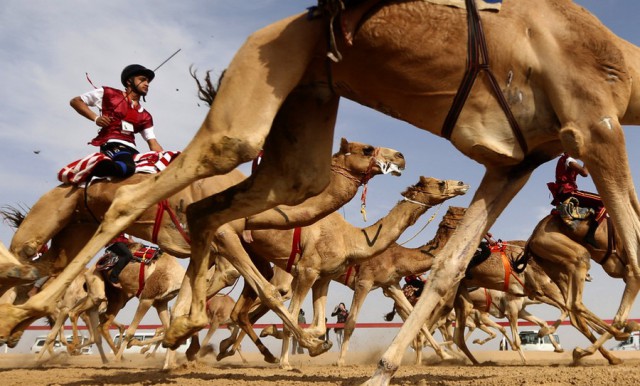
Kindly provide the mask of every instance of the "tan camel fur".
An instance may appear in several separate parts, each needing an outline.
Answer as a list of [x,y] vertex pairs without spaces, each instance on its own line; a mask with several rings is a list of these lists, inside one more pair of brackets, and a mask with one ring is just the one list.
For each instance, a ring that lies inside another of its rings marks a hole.
[[[209,342],[215,332],[221,325],[225,324],[228,329],[232,330],[233,325],[235,324],[231,318],[231,313],[235,305],[235,301],[230,296],[218,294],[210,298],[207,302],[207,314],[209,318],[210,326],[202,343],[202,347],[198,353],[198,356],[203,357],[210,353],[215,353],[215,350]],[[236,351],[237,351],[244,363],[247,363],[246,359],[243,357],[239,347]]]
[[[291,315],[297,318],[302,303],[309,290],[313,288],[313,301],[314,315],[312,325],[304,331],[320,338],[326,331],[325,319],[326,313],[326,297],[330,281],[344,272],[349,266],[361,263],[382,252],[401,235],[401,233],[431,207],[459,195],[465,194],[469,186],[459,181],[421,177],[419,182],[401,194],[405,197],[386,216],[370,226],[363,229],[352,226],[340,214],[336,212],[301,230],[300,243],[302,254],[292,267],[291,272],[294,278],[292,286],[293,293],[289,308]],[[245,246],[251,253],[271,262],[282,269],[287,269],[294,231],[264,230],[253,231],[253,242]],[[289,339],[283,339],[280,363],[281,368],[290,368],[289,357]],[[252,328],[239,321],[240,326],[251,335]],[[284,332],[287,337],[290,335],[286,328]]]
[[[456,207],[449,207],[447,212],[443,217],[434,238],[423,246],[416,248],[407,248],[394,243],[382,253],[361,264],[347,276],[347,271],[335,280],[355,290],[350,308],[350,312],[345,323],[342,347],[337,364],[340,366],[345,365],[346,355],[359,313],[369,292],[377,288],[382,288],[385,295],[393,299],[396,309],[404,319],[411,313],[412,307],[400,289],[400,282],[405,276],[421,274],[431,269],[435,257],[447,242],[463,218],[466,208]],[[451,359],[449,355],[440,348],[425,331],[421,332],[430,340],[435,351],[442,359]],[[421,363],[422,350],[416,350],[416,363]]]
[[[322,191],[330,179],[329,158],[339,98],[343,96],[406,121],[436,135],[442,135],[442,126],[467,67],[467,11],[421,1],[385,2],[369,10],[353,32],[352,46],[337,38],[342,61],[327,66],[327,17],[309,20],[306,12],[278,21],[250,35],[231,62],[210,113],[179,159],[157,176],[135,186],[122,188],[95,235],[50,288],[27,303],[40,309],[45,298],[58,297],[85,263],[117,234],[135,221],[146,209],[206,176],[223,174],[252,159],[264,148],[264,162],[248,179],[224,192],[189,206],[187,218],[192,236],[192,269],[187,271],[195,294],[204,294],[210,242],[221,226],[283,204],[294,205]],[[458,231],[443,250],[426,285],[426,292],[382,358],[369,384],[386,385],[397,370],[406,348],[427,319],[455,296],[455,289],[480,239],[528,179],[534,169],[565,150],[585,163],[621,236],[621,249],[627,254],[633,276],[629,293],[637,293],[639,282],[640,207],[629,170],[622,124],[640,124],[640,85],[630,80],[640,75],[640,49],[614,35],[592,15],[569,0],[523,0],[504,3],[500,12],[482,12],[481,18],[492,73],[497,74],[498,87],[520,127],[520,137],[515,134],[484,75],[473,86],[449,139],[462,153],[485,166],[487,170]],[[178,316],[167,333],[176,342],[205,326],[204,299],[197,298],[189,313]],[[234,263],[269,306],[277,300],[265,281],[256,279],[245,256]],[[6,338],[17,324],[30,318],[29,312],[11,307],[0,324],[0,338]],[[306,347],[320,345],[304,334],[297,340]],[[614,328],[625,327],[624,311],[614,317]],[[295,329],[295,321],[286,317],[287,328]],[[358,2],[361,7],[370,6],[370,2]]]
[[[89,237],[96,224],[93,215],[100,217],[105,211],[119,186],[154,177],[142,175],[135,175],[126,180],[117,182],[98,182],[91,185],[88,191],[88,208],[84,203],[85,190],[74,186],[62,185],[45,194],[33,207],[17,230],[12,241],[12,252],[21,257],[24,264],[29,264],[36,276],[61,269],[68,264],[69,260]],[[369,178],[387,171],[404,170],[405,162],[402,154],[393,149],[374,147],[370,145],[342,140],[340,149],[332,158],[332,181],[320,197],[315,197],[301,206],[299,210],[324,211],[324,207],[316,207],[317,204],[339,207],[354,196],[365,176]],[[199,198],[221,190],[233,183],[241,180],[244,176],[240,171],[235,170],[226,175],[213,177],[196,183],[169,199],[170,207],[183,224],[184,207]],[[184,257],[189,255],[189,246],[172,221],[165,215],[161,224],[157,242],[164,250],[174,252],[177,256]],[[127,230],[130,234],[151,241],[157,210],[149,210],[134,224]],[[33,264],[28,257],[34,253],[53,236],[50,250]],[[57,209],[52,215],[51,205]],[[290,214],[295,215],[295,210],[288,210]],[[313,209],[308,209],[305,205],[310,205]],[[45,302],[41,307],[48,307]]]
[[[597,248],[583,241],[592,219],[578,222],[575,229],[571,229],[556,215],[548,215],[536,226],[528,243],[528,249],[534,260],[558,286],[562,292],[566,308],[570,316],[571,323],[593,343],[588,349],[575,349],[573,353],[575,361],[598,350],[612,363],[619,363],[619,359],[605,354],[606,350],[603,345],[612,335],[608,325],[586,307],[582,301],[584,285],[592,260],[601,266],[609,276],[625,280],[625,287],[619,309],[624,312],[623,317],[627,317],[635,298],[633,265],[622,251],[621,239],[616,228],[612,236],[605,219],[596,230],[595,237]],[[593,334],[593,331],[602,334],[597,340]],[[637,328],[629,324],[629,330]]]

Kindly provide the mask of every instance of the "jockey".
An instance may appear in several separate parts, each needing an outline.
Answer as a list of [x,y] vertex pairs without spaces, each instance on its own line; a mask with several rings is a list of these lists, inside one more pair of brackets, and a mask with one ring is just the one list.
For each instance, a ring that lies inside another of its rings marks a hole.
[[129,248],[128,245],[135,241],[128,234],[122,233],[112,240],[106,248],[106,251],[110,252],[118,256],[118,260],[112,269],[109,275],[109,280],[114,284],[119,283],[119,274],[134,257]]
[[556,181],[548,183],[547,185],[553,196],[552,205],[556,206],[562,203],[569,198],[573,197],[577,199],[580,207],[593,208],[595,212],[595,220],[591,223],[588,231],[585,237],[585,241],[596,247],[594,236],[596,229],[604,217],[605,213],[605,209],[599,195],[592,193],[578,190],[576,180],[578,175],[588,177],[588,171],[586,167],[579,164],[577,160],[571,157],[566,152],[561,155],[558,161],[556,168]]
[[[98,135],[89,143],[100,148],[100,152],[110,158],[98,163],[93,171],[93,175],[98,177],[113,176],[122,178],[131,176],[135,171],[133,156],[138,153],[135,142],[134,133],[140,133],[147,143],[150,150],[158,152],[163,151],[154,134],[152,115],[141,106],[140,99],[146,97],[149,87],[149,83],[154,79],[155,75],[153,71],[137,64],[133,64],[124,68],[121,74],[121,81],[126,90],[124,91],[104,86],[75,97],[69,103],[79,114],[92,121],[99,127]],[[101,114],[96,114],[90,107],[97,107]]]
[[415,288],[416,288],[416,292],[414,294],[417,298],[421,295],[426,279],[423,275],[425,274],[419,274],[417,275],[409,275],[404,278],[406,285],[409,285]]

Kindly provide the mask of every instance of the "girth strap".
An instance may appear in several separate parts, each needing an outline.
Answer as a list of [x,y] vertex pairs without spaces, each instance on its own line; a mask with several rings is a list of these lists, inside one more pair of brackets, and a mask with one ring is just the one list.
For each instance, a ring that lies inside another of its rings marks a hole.
[[144,263],[140,263],[140,266],[138,278],[139,284],[138,282],[139,287],[137,292],[135,296],[139,297],[143,290],[145,286],[145,268],[146,264]]
[[481,71],[485,71],[493,91],[507,119],[524,154],[528,153],[528,148],[519,126],[501,90],[495,77],[490,69],[486,41],[478,11],[474,0],[465,0],[466,2],[468,25],[468,47],[467,68],[447,116],[444,122],[441,134],[443,138],[450,139],[462,109],[469,95],[476,78]]
[[169,215],[172,221],[176,228],[183,237],[186,242],[190,244],[190,239],[176,215],[173,211],[169,205],[167,199],[160,201],[157,205],[157,209],[156,216],[152,233],[152,242],[156,244],[162,221],[165,210]]
[[510,281],[510,278],[512,271],[511,265],[509,260],[504,251],[502,253],[501,251],[501,256],[505,273],[503,290],[504,292],[508,292],[509,285]]
[[293,265],[295,261],[296,256],[301,253],[301,247],[300,243],[301,237],[301,228],[297,226],[294,230],[291,252],[287,263],[286,270],[287,273],[290,273]]
[[354,278],[359,272],[360,266],[361,265],[352,265],[347,268],[347,269],[345,277],[344,284],[348,286],[349,285],[349,281],[353,275]]

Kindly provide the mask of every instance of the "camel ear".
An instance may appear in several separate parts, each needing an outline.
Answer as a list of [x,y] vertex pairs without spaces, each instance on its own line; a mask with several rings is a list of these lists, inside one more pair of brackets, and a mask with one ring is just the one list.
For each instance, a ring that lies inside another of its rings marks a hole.
[[348,148],[349,142],[343,137],[341,138],[340,151],[341,153],[345,153],[348,152],[349,149]]

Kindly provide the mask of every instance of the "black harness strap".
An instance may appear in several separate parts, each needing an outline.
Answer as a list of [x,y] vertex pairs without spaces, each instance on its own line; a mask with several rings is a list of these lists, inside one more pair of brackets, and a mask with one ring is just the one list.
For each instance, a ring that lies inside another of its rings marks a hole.
[[461,111],[468,97],[472,87],[478,75],[481,71],[485,71],[487,75],[492,89],[500,105],[508,120],[516,138],[522,150],[526,155],[528,148],[517,121],[512,113],[495,77],[491,71],[489,66],[488,53],[485,37],[476,5],[474,0],[466,0],[468,27],[468,46],[467,69],[443,125],[441,136],[449,140],[459,117]]

